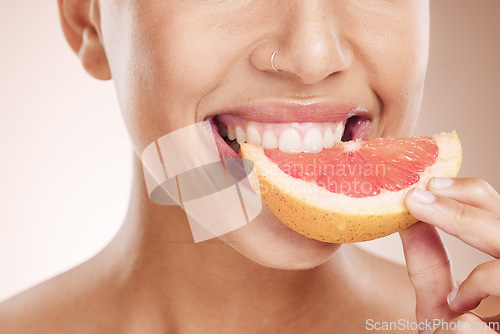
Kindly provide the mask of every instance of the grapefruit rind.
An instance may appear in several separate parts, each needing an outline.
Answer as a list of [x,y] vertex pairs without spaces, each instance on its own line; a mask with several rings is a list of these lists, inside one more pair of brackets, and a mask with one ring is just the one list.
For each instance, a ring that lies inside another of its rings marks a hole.
[[241,144],[242,157],[253,162],[246,165],[249,182],[264,203],[276,217],[293,230],[307,237],[330,243],[349,243],[366,241],[386,236],[404,229],[415,223],[417,219],[412,216],[404,204],[404,199],[408,191],[415,187],[425,188],[428,182],[433,176],[452,177],[457,175],[461,165],[462,153],[460,142],[455,131],[451,133],[442,133],[433,137],[438,147],[438,156],[434,164],[420,174],[420,180],[412,186],[400,191],[390,191],[383,189],[380,194],[371,197],[355,198],[341,194],[331,192],[313,182],[309,182],[295,178],[285,173],[265,155],[262,146],[247,144]]

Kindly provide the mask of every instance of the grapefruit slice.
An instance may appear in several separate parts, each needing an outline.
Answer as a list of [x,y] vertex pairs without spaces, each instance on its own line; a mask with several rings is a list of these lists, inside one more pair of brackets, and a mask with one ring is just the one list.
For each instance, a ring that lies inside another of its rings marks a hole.
[[307,237],[330,243],[350,243],[370,240],[388,235],[406,228],[417,221],[409,212],[404,203],[405,194],[413,187],[425,188],[432,176],[452,177],[457,175],[461,164],[462,154],[460,142],[456,132],[439,134],[432,137],[392,138],[378,138],[368,141],[355,141],[338,143],[333,147],[317,153],[284,153],[278,150],[271,150],[251,144],[241,144],[241,152],[246,164],[249,181],[264,203],[282,222],[297,232]]

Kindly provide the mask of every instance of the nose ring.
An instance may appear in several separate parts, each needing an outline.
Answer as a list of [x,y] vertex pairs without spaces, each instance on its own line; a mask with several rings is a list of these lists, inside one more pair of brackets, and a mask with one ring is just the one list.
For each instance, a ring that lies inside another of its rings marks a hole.
[[275,50],[271,57],[271,67],[272,67],[274,71],[279,72],[281,71],[277,69],[276,68],[274,65],[274,59],[279,50],[278,48],[276,51]]

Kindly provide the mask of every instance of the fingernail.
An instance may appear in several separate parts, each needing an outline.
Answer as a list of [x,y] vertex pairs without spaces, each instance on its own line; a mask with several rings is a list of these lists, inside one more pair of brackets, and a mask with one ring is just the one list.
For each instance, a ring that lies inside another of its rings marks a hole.
[[427,191],[420,188],[416,187],[413,192],[411,198],[416,202],[423,204],[430,204],[434,202],[437,198],[436,196]]
[[458,287],[456,288],[448,294],[447,299],[448,306],[449,305],[451,305],[455,299],[457,295],[458,289]]
[[443,177],[433,177],[430,182],[430,187],[434,189],[444,189],[450,187],[454,182],[455,181],[451,178]]

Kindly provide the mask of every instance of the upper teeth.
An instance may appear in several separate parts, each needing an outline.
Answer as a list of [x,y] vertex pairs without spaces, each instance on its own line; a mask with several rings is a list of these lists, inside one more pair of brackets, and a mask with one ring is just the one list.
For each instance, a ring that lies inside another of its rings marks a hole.
[[238,143],[245,143],[247,140],[247,136],[246,131],[243,130],[240,126],[236,126],[235,133],[236,131],[236,139]]
[[279,148],[282,152],[293,153],[299,153],[303,151],[303,143],[299,132],[295,128],[290,127],[285,129],[281,134],[279,141]]
[[233,140],[236,139],[236,135],[235,130],[233,127],[227,127],[227,135],[229,140]]
[[223,128],[221,133],[226,133],[229,140],[236,139],[238,143],[248,143],[262,146],[269,149],[274,149],[279,148],[282,152],[291,153],[298,153],[302,152],[309,153],[314,153],[319,152],[324,148],[329,148],[333,147],[335,143],[340,142],[344,131],[345,122],[339,122],[335,123],[331,122],[303,123],[262,123],[243,121],[236,122],[233,118],[232,125],[218,125]]
[[247,127],[246,131],[247,139],[248,143],[258,145],[262,144],[261,143],[261,137],[260,133],[257,128],[254,125],[250,124]]
[[265,130],[262,137],[262,141],[261,143],[263,147],[271,149],[275,149],[278,148],[278,142],[277,137],[274,132],[270,129],[266,129],[268,130]]
[[309,153],[313,153],[320,152],[323,148],[325,146],[325,142],[323,136],[321,132],[318,128],[313,127],[308,130],[305,134],[303,142],[303,152]]

